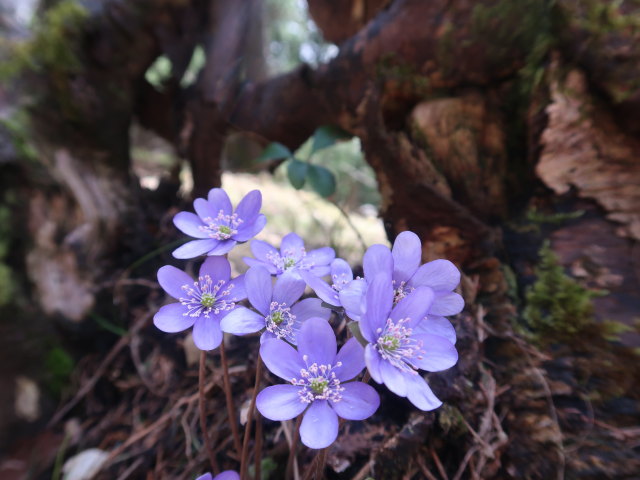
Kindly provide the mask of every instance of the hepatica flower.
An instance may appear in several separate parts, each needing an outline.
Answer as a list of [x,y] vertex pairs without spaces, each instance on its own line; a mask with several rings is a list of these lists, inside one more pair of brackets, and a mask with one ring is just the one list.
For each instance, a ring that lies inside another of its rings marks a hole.
[[298,351],[282,340],[274,339],[267,340],[261,345],[260,354],[265,364],[270,371],[289,383],[267,387],[257,395],[256,406],[263,416],[272,420],[287,420],[305,412],[300,427],[301,440],[306,446],[316,449],[324,448],[335,442],[339,427],[338,417],[350,420],[364,420],[373,414],[379,406],[379,396],[371,386],[361,382],[347,382],[359,374],[364,367],[362,347],[355,338],[350,339],[337,353],[335,334],[327,321],[319,318],[312,318],[301,326],[298,336]]
[[230,280],[231,269],[229,262],[225,257],[208,257],[201,266],[197,280],[193,280],[189,275],[173,266],[164,266],[158,270],[158,280],[163,289],[179,301],[164,306],[154,315],[154,323],[156,327],[165,332],[179,332],[193,326],[193,338],[197,347],[202,350],[211,350],[219,346],[222,340],[222,332],[220,326],[221,319],[235,308],[238,302],[246,298],[245,284],[243,276]]
[[263,241],[255,240],[251,242],[251,250],[256,258],[245,257],[244,261],[250,266],[263,266],[273,275],[279,276],[288,273],[300,278],[299,272],[306,271],[320,278],[330,273],[329,265],[335,257],[333,248],[327,247],[306,251],[303,240],[296,233],[288,233],[282,240],[280,250]]
[[186,243],[173,252],[175,258],[185,259],[192,258],[205,254],[210,255],[222,255],[227,253],[239,242],[244,242],[252,238],[262,230],[266,223],[266,217],[259,213],[261,207],[262,199],[260,191],[254,190],[248,193],[240,202],[234,212],[230,199],[226,192],[218,187],[210,190],[207,199],[199,198],[194,201],[194,207],[196,214],[189,212],[179,212],[173,219],[175,226],[184,233],[197,239]]
[[339,294],[344,287],[353,281],[353,273],[347,262],[341,258],[337,258],[332,261],[330,265],[330,273],[331,283],[329,284],[319,277],[308,271],[300,271],[299,274],[309,287],[313,289],[320,299],[329,304],[338,307],[342,306]]
[[452,342],[445,337],[431,333],[416,332],[414,328],[425,316],[435,298],[433,290],[429,287],[421,286],[416,287],[402,298],[396,301],[396,293],[390,277],[385,273],[379,273],[369,285],[366,295],[366,310],[359,323],[361,333],[368,343],[365,348],[365,362],[371,376],[376,382],[385,384],[393,393],[407,398],[418,408],[425,411],[435,409],[443,403],[436,397],[418,371],[419,369],[434,372],[448,369],[457,362],[458,354]]
[[213,477],[211,473],[208,473],[197,478],[196,480],[240,480],[239,474],[234,471],[229,470],[222,472],[214,477]]
[[243,335],[264,330],[261,338],[261,342],[269,338],[284,339],[293,344],[297,342],[296,335],[302,324],[311,317],[317,317],[328,320],[331,311],[322,307],[320,299],[316,298],[309,298],[298,301],[304,292],[305,288],[305,282],[295,276],[287,275],[279,277],[274,286],[269,271],[261,266],[249,268],[245,275],[246,288],[249,301],[257,312],[244,307],[239,307],[228,315],[222,320],[221,327],[223,331],[237,335]]

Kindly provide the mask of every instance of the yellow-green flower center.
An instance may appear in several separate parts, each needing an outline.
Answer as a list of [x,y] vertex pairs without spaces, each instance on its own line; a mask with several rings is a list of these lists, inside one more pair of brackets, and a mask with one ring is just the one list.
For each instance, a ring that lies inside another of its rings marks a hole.
[[319,378],[314,378],[310,380],[309,385],[312,390],[315,394],[323,394],[329,383],[329,382],[326,378],[318,377]]
[[215,296],[209,293],[203,293],[201,297],[201,304],[206,307],[213,307],[214,304],[216,299]]
[[290,268],[294,266],[296,262],[295,259],[291,258],[286,258],[284,261],[284,268],[286,269]]
[[228,226],[223,225],[218,227],[218,231],[223,234],[228,235],[231,233],[231,228]]
[[282,312],[277,311],[271,313],[271,319],[274,324],[279,325],[284,321],[284,318]]
[[381,339],[387,351],[391,351],[392,352],[396,350],[400,347],[400,340],[398,337],[391,335],[384,335]]

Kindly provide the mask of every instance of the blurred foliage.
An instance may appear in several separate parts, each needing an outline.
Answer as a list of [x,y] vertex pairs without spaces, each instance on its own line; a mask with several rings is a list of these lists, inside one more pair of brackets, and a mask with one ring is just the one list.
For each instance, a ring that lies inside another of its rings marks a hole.
[[525,296],[526,304],[523,313],[523,317],[537,340],[542,344],[547,344],[557,340],[564,341],[579,333],[595,321],[592,302],[593,298],[603,295],[603,292],[595,292],[584,287],[565,273],[563,268],[547,241],[542,246],[539,255],[539,262],[535,270],[537,280],[527,291]]
[[265,24],[269,26],[266,32],[267,40],[267,60],[270,72],[274,74],[290,71],[302,62],[315,66],[332,58],[337,52],[337,46],[323,42],[321,34],[308,14],[306,2],[299,0],[267,0],[265,4],[266,12],[266,19]]
[[73,74],[81,69],[81,63],[69,39],[76,37],[88,16],[88,12],[77,0],[63,0],[50,8],[39,18],[35,19],[32,29],[33,34],[27,41],[0,45],[2,49],[10,52],[10,60],[0,63],[0,79],[7,79],[26,70],[38,73],[46,71],[51,75],[60,74]]
[[69,378],[74,367],[74,362],[71,356],[62,348],[58,346],[54,346],[49,351],[45,359],[45,367],[46,375],[45,380],[50,391],[57,397],[61,395],[64,389],[69,382]]

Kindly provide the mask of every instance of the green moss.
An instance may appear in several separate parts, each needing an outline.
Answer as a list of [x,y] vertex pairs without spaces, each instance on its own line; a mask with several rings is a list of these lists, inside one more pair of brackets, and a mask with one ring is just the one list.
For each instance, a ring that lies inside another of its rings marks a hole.
[[534,336],[541,343],[570,340],[572,336],[578,334],[594,322],[592,299],[603,294],[600,292],[595,292],[587,289],[566,274],[546,241],[540,252],[539,263],[535,271],[537,278],[536,282],[528,289],[525,296],[526,302],[523,317]]
[[38,73],[46,71],[48,75],[73,74],[81,68],[81,64],[74,47],[72,41],[77,35],[88,16],[88,10],[75,0],[63,0],[45,12],[41,19],[37,21],[33,29],[34,33],[30,39],[16,45],[4,46],[12,51],[12,60],[0,64],[0,78],[7,78],[26,71]]
[[418,71],[415,66],[400,59],[395,54],[387,54],[382,56],[376,65],[376,78],[386,81],[396,81],[406,85],[413,90],[422,94],[427,92],[429,85],[428,79]]
[[578,24],[591,33],[598,36],[622,30],[630,30],[634,33],[640,29],[640,17],[636,14],[624,15],[620,10],[623,0],[614,0],[610,2],[604,2],[601,0],[590,0],[584,2],[586,15],[579,17]]
[[64,388],[69,382],[69,378],[74,367],[74,363],[72,358],[65,350],[58,346],[56,346],[50,349],[45,359],[45,365],[47,385],[54,395],[59,396]]

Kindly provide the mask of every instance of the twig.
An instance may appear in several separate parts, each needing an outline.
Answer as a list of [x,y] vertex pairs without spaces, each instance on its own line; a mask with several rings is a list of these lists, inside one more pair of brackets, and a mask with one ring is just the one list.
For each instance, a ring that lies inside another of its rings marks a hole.
[[296,421],[291,440],[290,445],[289,453],[286,470],[285,477],[286,480],[290,480],[292,478],[294,461],[296,457],[296,453],[298,442],[299,434],[298,434],[300,426],[302,419],[302,415],[299,415],[296,420]]
[[223,340],[220,346],[221,361],[223,369],[223,379],[226,402],[227,409],[230,426],[233,438],[234,446],[238,454],[238,458],[242,458],[242,445],[237,424],[237,419],[233,403],[228,364]]
[[117,479],[118,480],[125,480],[143,463],[144,459],[144,457],[139,457],[136,461],[125,470]]
[[251,429],[256,401],[262,372],[262,363],[261,358],[258,354],[255,376],[254,387],[246,421],[242,447],[240,462],[241,466],[240,471],[240,476],[241,480],[246,480],[248,465],[248,458],[249,442],[251,435]]
[[[351,480],[363,480],[368,476],[371,471],[373,462],[370,460],[366,462],[366,463],[356,474]],[[433,479],[428,479],[428,480],[432,480]]]
[[126,345],[130,342],[132,335],[136,334],[151,316],[152,312],[139,317],[131,328],[129,334],[120,338],[95,371],[94,375],[81,387],[72,399],[57,412],[47,424],[47,428],[51,428],[56,424],[90,392],[91,392],[97,382],[107,370],[107,368]]
[[220,471],[220,469],[217,462],[213,448],[210,441],[206,421],[205,391],[206,357],[206,352],[202,350],[200,354],[199,377],[199,403],[200,425],[205,445],[212,470],[217,475]]
[[322,480],[324,477],[323,473],[325,464],[328,447],[323,449],[319,450],[314,459],[308,467],[303,480]]
[[418,456],[416,459],[417,462],[421,472],[427,479],[428,480],[438,480],[429,470],[426,466],[422,457]]
[[445,470],[437,453],[434,448],[430,448],[430,453],[433,459],[440,474],[444,480],[448,480],[448,476]]

